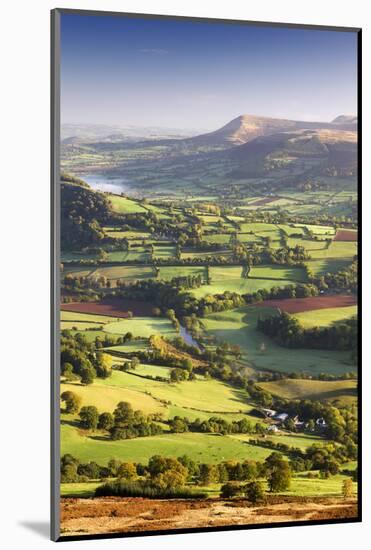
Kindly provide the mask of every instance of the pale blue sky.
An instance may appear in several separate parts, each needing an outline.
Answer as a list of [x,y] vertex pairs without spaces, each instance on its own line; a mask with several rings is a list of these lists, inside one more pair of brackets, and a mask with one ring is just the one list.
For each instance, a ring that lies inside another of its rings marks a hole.
[[347,32],[183,21],[160,19],[156,20],[103,16],[62,14],[61,66],[62,70],[62,123],[95,123],[201,129],[215,129],[242,113],[296,119],[329,121],[340,114],[356,114],[357,75],[356,32]]

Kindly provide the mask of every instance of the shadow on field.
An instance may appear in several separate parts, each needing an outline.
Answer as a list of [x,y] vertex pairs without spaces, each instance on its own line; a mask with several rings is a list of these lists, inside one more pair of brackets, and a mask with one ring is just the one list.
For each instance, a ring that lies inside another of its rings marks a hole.
[[18,523],[20,526],[25,528],[35,533],[43,538],[45,538],[49,539],[50,537],[50,526],[49,522],[27,521],[22,521]]

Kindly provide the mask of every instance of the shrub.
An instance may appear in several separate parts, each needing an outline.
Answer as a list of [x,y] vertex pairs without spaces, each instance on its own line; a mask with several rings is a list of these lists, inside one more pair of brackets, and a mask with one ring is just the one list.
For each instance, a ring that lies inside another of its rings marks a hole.
[[108,482],[96,488],[95,493],[95,497],[105,496],[138,497],[166,499],[177,498],[185,498],[200,499],[206,497],[206,493],[194,491],[185,487],[167,488],[158,487],[146,482],[142,482],[138,481],[134,482],[119,481]]

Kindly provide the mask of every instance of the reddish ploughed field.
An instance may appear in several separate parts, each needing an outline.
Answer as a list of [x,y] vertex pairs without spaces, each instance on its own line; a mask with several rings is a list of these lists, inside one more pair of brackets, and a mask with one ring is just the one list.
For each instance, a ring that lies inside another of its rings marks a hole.
[[268,300],[255,305],[266,307],[276,307],[287,313],[298,313],[308,311],[328,308],[345,307],[355,305],[357,302],[355,297],[350,295],[333,295],[329,296],[322,296],[303,298],[297,298],[277,300]]
[[134,315],[141,316],[152,316],[152,306],[142,301],[138,300],[124,299],[116,298],[114,299],[109,299],[99,302],[77,302],[65,304],[61,304],[61,309],[64,311],[110,316],[124,318],[128,318],[128,311],[131,311]]
[[353,241],[353,242],[358,240],[358,233],[357,231],[343,230],[338,230],[334,239],[334,241],[345,241],[350,242],[348,241]]

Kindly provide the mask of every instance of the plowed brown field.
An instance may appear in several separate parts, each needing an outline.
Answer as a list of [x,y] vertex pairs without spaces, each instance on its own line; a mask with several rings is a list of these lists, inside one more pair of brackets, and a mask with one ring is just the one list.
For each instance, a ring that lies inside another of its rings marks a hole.
[[297,298],[277,300],[269,300],[256,304],[257,306],[268,307],[276,307],[287,313],[296,313],[314,310],[349,306],[356,305],[357,302],[355,296],[351,295],[330,295],[326,296],[320,296],[304,298]]
[[334,239],[334,241],[342,241],[353,242],[358,240],[358,232],[356,231],[342,230],[338,230]]
[[109,299],[99,302],[76,302],[65,304],[61,304],[61,309],[64,311],[68,311],[91,314],[126,318],[129,316],[128,312],[131,311],[134,315],[141,316],[151,316],[153,306],[142,301],[138,300],[124,299],[117,298],[115,299]]

